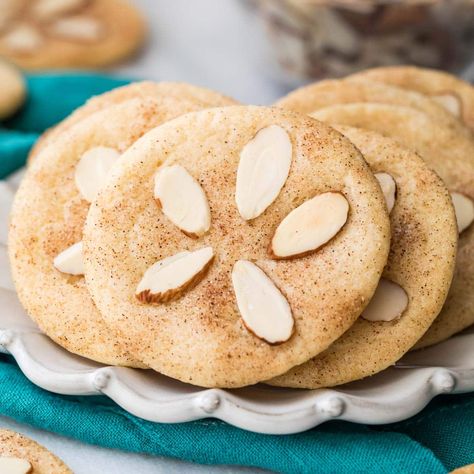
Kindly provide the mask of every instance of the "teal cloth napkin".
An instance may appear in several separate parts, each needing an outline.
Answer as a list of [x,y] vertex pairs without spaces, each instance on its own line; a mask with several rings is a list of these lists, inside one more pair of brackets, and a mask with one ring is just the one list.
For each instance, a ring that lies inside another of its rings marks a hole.
[[[474,394],[438,397],[420,414],[404,422],[380,426],[367,426],[341,422],[330,422],[304,433],[285,436],[261,435],[244,431],[217,420],[205,420],[179,424],[162,424],[147,422],[130,415],[105,397],[80,397],[62,396],[45,391],[30,383],[23,375],[11,357],[0,354],[0,414],[28,424],[96,445],[130,451],[170,457],[205,464],[232,464],[258,467],[284,473],[431,473],[445,473],[459,466],[474,463]],[[83,74],[65,76],[53,75],[28,77],[29,98],[24,108],[0,129],[0,177],[4,177],[24,163],[29,149],[41,131],[53,125],[90,96],[128,82],[111,78]]]

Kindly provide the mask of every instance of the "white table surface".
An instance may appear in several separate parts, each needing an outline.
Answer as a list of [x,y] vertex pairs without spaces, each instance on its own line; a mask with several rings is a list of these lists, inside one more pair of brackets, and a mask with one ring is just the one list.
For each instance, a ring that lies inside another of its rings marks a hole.
[[[258,104],[269,104],[288,90],[277,78],[278,72],[268,59],[264,32],[249,6],[244,1],[234,0],[132,0],[145,14],[150,26],[150,37],[147,46],[138,57],[127,63],[110,71],[114,74],[135,78],[174,81],[185,81],[215,89],[244,102]],[[88,445],[18,423],[0,416],[0,428],[9,428],[22,433],[41,443],[62,458],[76,474],[89,474],[93,472],[98,474],[163,473],[252,473],[261,471],[236,467],[203,466],[170,459],[121,452]]]

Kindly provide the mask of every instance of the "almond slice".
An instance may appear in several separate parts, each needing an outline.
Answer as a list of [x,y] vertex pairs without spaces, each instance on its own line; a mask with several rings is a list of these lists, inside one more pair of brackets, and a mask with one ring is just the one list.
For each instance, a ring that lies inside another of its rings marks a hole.
[[267,209],[278,196],[288,177],[292,159],[292,145],[289,135],[281,126],[272,125],[258,131],[254,138],[245,145],[241,152],[237,173],[235,199],[238,210],[243,219],[250,220],[259,216]]
[[429,97],[436,102],[457,118],[461,118],[462,114],[462,104],[460,99],[457,94],[451,93],[442,93],[444,94],[433,95]]
[[474,220],[474,202],[470,198],[463,194],[456,192],[451,192],[451,196],[455,211],[458,228],[458,232],[460,233],[467,229],[471,225]]
[[381,278],[374,294],[368,305],[360,316],[369,321],[391,321],[400,318],[408,306],[408,295],[402,287],[395,283],[385,278]]
[[68,40],[78,41],[93,42],[100,40],[104,34],[104,28],[101,22],[95,18],[77,15],[75,16],[60,18],[49,25],[47,30],[49,34]]
[[88,2],[87,0],[36,0],[31,7],[31,11],[34,17],[41,21],[48,21],[81,8],[85,6]]
[[84,275],[83,258],[83,246],[82,241],[69,247],[65,250],[56,256],[53,262],[54,267],[61,272],[73,275]]
[[21,54],[26,54],[33,53],[40,49],[44,42],[42,37],[37,29],[27,24],[18,24],[11,29],[3,36],[2,41],[9,50]]
[[379,172],[374,175],[378,181],[384,195],[388,212],[390,214],[395,204],[396,194],[397,188],[396,183],[394,179],[390,174],[383,172]]
[[274,258],[286,258],[300,256],[316,250],[328,242],[342,229],[348,218],[349,204],[345,197],[339,192],[328,192],[316,196],[306,201],[287,215],[278,226],[272,239],[270,252]]
[[268,276],[255,264],[246,260],[240,260],[235,263],[232,273],[232,280],[237,303],[243,322],[247,329],[261,339],[271,344],[277,344],[287,341],[292,335],[294,328],[294,321],[290,305],[285,297]]
[[19,458],[6,456],[0,456],[0,473],[9,474],[27,474],[32,472],[32,466],[27,460]]
[[196,284],[202,278],[209,267],[214,257],[213,249],[209,246],[195,251],[184,251],[172,256],[163,259],[157,262],[146,271],[136,290],[136,296],[138,300],[144,303],[164,303],[179,298],[183,294],[185,290]]
[[89,202],[93,202],[98,193],[105,183],[111,168],[120,155],[116,149],[102,146],[98,146],[90,149],[82,155],[75,169],[75,183],[83,198]]
[[160,168],[155,177],[154,196],[166,216],[180,229],[187,235],[195,238],[203,235],[209,230],[211,223],[211,217],[210,210],[207,198],[200,184],[189,174],[185,168],[179,165],[173,165]]

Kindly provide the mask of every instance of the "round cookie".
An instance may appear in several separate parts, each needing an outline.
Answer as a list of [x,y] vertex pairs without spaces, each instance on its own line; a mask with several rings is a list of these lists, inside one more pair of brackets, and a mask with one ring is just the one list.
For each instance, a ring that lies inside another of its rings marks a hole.
[[[474,140],[467,135],[444,125],[433,118],[412,108],[378,104],[350,104],[330,107],[314,112],[313,116],[326,122],[369,129],[394,138],[403,145],[418,152],[427,163],[445,182],[450,192],[456,192],[465,196],[470,200],[474,199]],[[472,257],[474,249],[474,227],[470,226],[460,234],[459,238],[456,270],[447,300],[440,314],[423,338],[417,343],[416,348],[432,345],[445,339],[474,323],[474,261]]]
[[8,0],[0,13],[0,55],[9,59],[21,67],[28,70],[70,68],[87,68],[103,66],[118,62],[135,52],[144,40],[146,29],[142,18],[137,9],[125,0]]
[[[72,352],[106,364],[136,366],[136,362],[121,345],[106,325],[94,305],[82,276],[59,271],[55,266],[55,259],[71,246],[81,241],[83,227],[90,203],[83,197],[90,183],[96,183],[95,175],[102,173],[101,163],[107,163],[107,156],[122,153],[144,133],[158,125],[183,113],[200,110],[201,105],[191,101],[162,97],[159,99],[132,99],[95,113],[67,129],[54,140],[54,144],[43,149],[28,169],[17,193],[12,210],[9,238],[9,251],[13,276],[20,300],[30,316],[38,323],[42,330],[56,342]],[[98,168],[91,170],[90,177],[82,178],[81,192],[77,182],[78,165],[84,156],[89,157],[84,166],[99,162]],[[99,150],[98,156],[90,155],[91,150]],[[100,147],[106,147],[104,156]]]
[[450,472],[452,473],[449,474],[474,474],[474,464],[468,464],[470,465],[463,466],[456,469]]
[[4,60],[0,59],[0,82],[1,86],[0,97],[0,120],[3,120],[11,115],[21,106],[24,101],[26,93],[24,80],[22,75],[18,69]]
[[356,77],[394,85],[406,89],[417,91],[428,96],[439,103],[458,119],[462,119],[466,126],[474,131],[474,87],[469,83],[460,79],[455,76],[443,71],[422,68],[411,66],[391,66],[366,70],[350,77]]
[[70,115],[54,127],[46,131],[36,143],[29,155],[28,160],[32,160],[39,151],[63,132],[78,122],[94,113],[112,105],[115,105],[134,98],[145,98],[149,97],[171,101],[172,100],[180,101],[184,100],[192,102],[204,108],[231,105],[236,104],[235,100],[208,89],[181,82],[162,82],[143,81],[116,88],[110,91],[91,98],[82,106],[77,109]]
[[[441,180],[415,152],[401,146],[393,140],[366,130],[342,126],[337,128],[361,151],[374,173],[386,173],[397,183],[388,196],[396,198],[390,214],[392,238],[389,258],[383,274],[383,287],[377,292],[383,301],[380,307],[372,306],[377,303],[375,298],[355,324],[325,351],[309,361],[270,381],[271,385],[301,388],[318,388],[342,384],[372,375],[393,364],[408,352],[429,327],[441,310],[452,280],[456,256],[457,236],[457,225],[449,192]],[[395,282],[404,291],[399,293],[389,282]],[[389,286],[392,292],[388,294],[379,293]],[[407,303],[407,307],[397,307],[397,303]],[[372,307],[372,317],[367,318]]]
[[[326,80],[310,84],[295,90],[279,100],[275,105],[281,107],[303,113],[309,114],[317,110],[338,104],[357,103],[379,103],[412,107],[424,112],[438,120],[443,121],[450,127],[458,127],[459,121],[442,106],[422,94],[404,89],[363,78],[355,78],[332,80]],[[459,128],[464,130],[463,126]]]
[[[148,366],[164,374],[191,384],[212,387],[237,387],[252,384],[281,373],[317,354],[350,327],[371,297],[387,259],[390,235],[388,216],[380,189],[361,155],[349,141],[329,127],[310,118],[274,108],[234,106],[185,115],[148,133],[127,151],[90,210],[84,232],[84,251],[87,285],[105,320],[128,340],[127,347]],[[199,265],[185,265],[181,281],[161,280],[160,270],[181,261],[190,262],[194,255],[207,256]],[[316,246],[300,246],[290,237],[295,224],[288,213],[298,211],[301,236],[327,236]],[[306,205],[325,201],[329,215],[320,214],[323,231],[303,229],[304,225],[319,225],[317,219],[307,219]],[[203,216],[193,227],[178,216]],[[349,204],[344,213],[338,205]]]
[[72,472],[64,463],[64,462],[44,447],[32,440],[18,433],[8,430],[0,429],[0,472],[10,472],[1,470],[8,467],[1,465],[7,462],[12,458],[17,459],[27,469],[29,463],[29,470],[23,470],[27,474],[72,474]]

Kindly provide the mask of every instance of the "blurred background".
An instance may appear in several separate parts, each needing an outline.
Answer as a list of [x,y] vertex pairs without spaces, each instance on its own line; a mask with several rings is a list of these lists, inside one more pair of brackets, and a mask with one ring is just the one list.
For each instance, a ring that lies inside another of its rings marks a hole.
[[[162,80],[181,80],[216,89],[244,102],[267,104],[302,83],[326,77],[342,76],[357,70],[379,65],[398,64],[413,64],[450,70],[472,80],[474,73],[471,63],[474,58],[474,0],[211,0],[188,1],[184,0],[135,0],[128,2],[139,11],[145,21],[146,35],[127,49],[113,66],[96,64],[93,68],[128,77]],[[43,47],[48,47],[48,41],[58,40],[54,46],[66,56],[71,42],[77,41],[83,49],[97,50],[101,38],[93,38],[99,26],[68,20],[94,14],[94,4],[111,7],[112,0],[26,0],[27,6],[16,11],[11,5],[25,4],[25,0],[0,0],[0,54],[22,65],[36,55],[45,54],[40,47],[34,48],[35,40],[39,44],[38,31],[43,37]],[[32,12],[37,2],[43,2],[53,15],[39,22]],[[71,60],[68,68],[85,68],[83,55]],[[116,36],[129,41],[132,33],[124,27]],[[34,69],[50,69],[56,65],[42,61],[42,65],[35,64]]]

